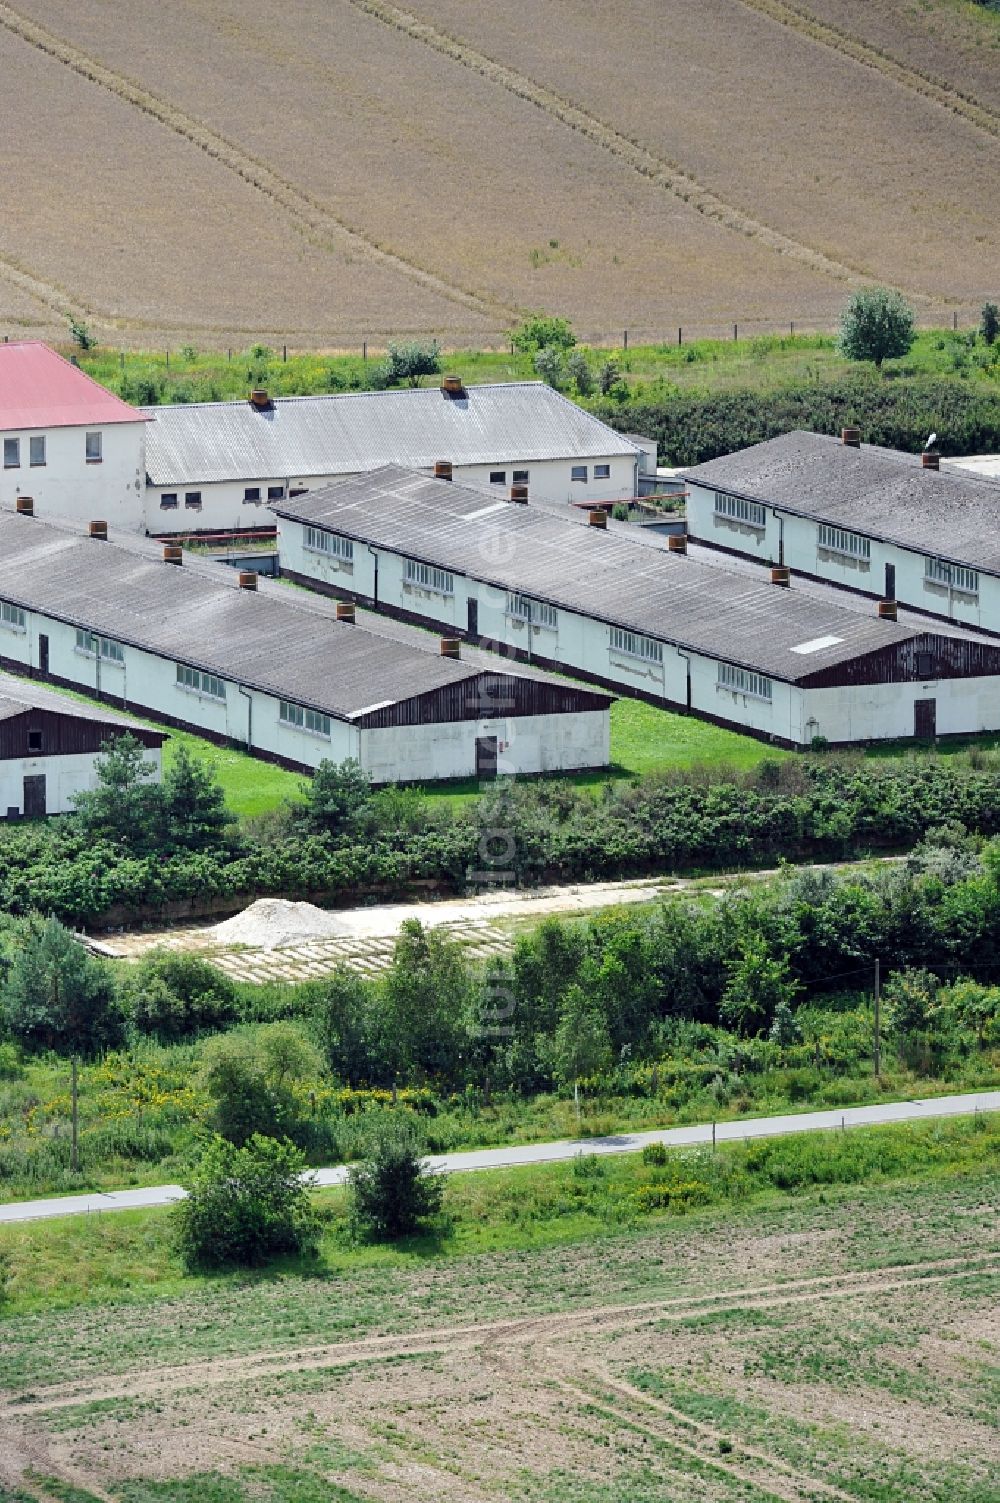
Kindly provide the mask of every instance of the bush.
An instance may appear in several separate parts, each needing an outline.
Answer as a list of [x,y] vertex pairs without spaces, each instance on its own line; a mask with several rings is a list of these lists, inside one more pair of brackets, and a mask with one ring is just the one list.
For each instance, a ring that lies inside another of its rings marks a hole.
[[642,1151],[641,1157],[644,1165],[655,1167],[666,1167],[669,1161],[669,1152],[663,1143],[654,1142],[646,1145]]
[[848,358],[858,361],[872,361],[879,370],[886,358],[897,358],[909,352],[915,336],[913,310],[898,291],[882,287],[866,287],[858,290],[851,297],[841,316],[839,348]]
[[541,314],[533,314],[526,317],[510,334],[511,343],[518,353],[532,356],[542,349],[549,348],[565,353],[575,346],[576,338],[568,321],[563,318]]
[[318,1220],[310,1202],[309,1185],[302,1177],[304,1159],[290,1143],[254,1136],[241,1148],[218,1138],[209,1146],[187,1184],[188,1197],[173,1211],[177,1249],[188,1270],[229,1266],[256,1267],[285,1254],[315,1254],[318,1246]]
[[980,334],[986,344],[992,346],[1000,336],[1000,310],[995,303],[988,301],[983,306],[980,325]]
[[358,1235],[373,1241],[390,1241],[424,1232],[440,1211],[443,1193],[443,1180],[429,1170],[423,1162],[421,1145],[411,1125],[392,1117],[378,1125],[373,1133],[366,1158],[349,1170],[352,1223]]
[[236,990],[228,977],[197,955],[167,950],[154,950],[128,972],[122,986],[122,999],[127,1015],[137,1031],[154,1036],[162,1043],[176,1042],[205,1031],[222,1028],[236,1020],[239,1013]]

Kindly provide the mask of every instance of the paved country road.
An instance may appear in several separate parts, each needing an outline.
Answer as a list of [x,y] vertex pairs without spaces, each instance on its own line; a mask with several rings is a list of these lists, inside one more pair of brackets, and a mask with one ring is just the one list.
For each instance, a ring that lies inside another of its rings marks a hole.
[[[714,1130],[719,1142],[948,1117],[1000,1111],[1000,1090],[789,1115],[721,1122]],[[439,1171],[453,1173],[569,1160],[582,1153],[605,1155],[639,1151],[648,1144],[661,1143],[669,1147],[692,1146],[712,1142],[713,1124],[699,1125],[582,1139],[475,1150],[428,1158],[428,1165]],[[167,1205],[184,1197],[184,1189],[174,1184],[51,1198],[0,1205],[0,1224]],[[315,1184],[322,1187],[344,1184],[347,1174],[344,1166],[309,1171]]]

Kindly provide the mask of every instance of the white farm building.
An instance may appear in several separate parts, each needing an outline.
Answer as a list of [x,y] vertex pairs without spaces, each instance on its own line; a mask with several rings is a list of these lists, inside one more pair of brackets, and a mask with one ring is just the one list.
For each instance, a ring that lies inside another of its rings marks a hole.
[[528,486],[536,500],[604,504],[636,496],[640,468],[650,463],[648,452],[540,381],[468,386],[447,377],[439,387],[272,399],[262,391],[249,400],[151,407],[147,414],[145,528],[150,534],[251,529],[274,524],[268,507],[341,476],[358,474],[390,463],[431,470],[438,461],[450,462],[455,479],[505,497],[512,486]]
[[918,456],[861,444],[859,430],[846,428],[842,440],[807,432],[794,432],[687,470],[689,535],[703,543],[762,562],[787,566],[795,572],[984,632],[1000,634],[1000,480],[946,464],[934,452]]
[[514,667],[477,666],[442,654],[433,638],[424,649],[339,621],[330,603],[129,534],[109,535],[101,522],[87,536],[70,524],[0,512],[0,665],[85,691],[109,703],[136,710],[292,767],[312,769],[322,761],[355,758],[378,783],[599,768],[609,761],[609,695]]
[[35,817],[71,811],[77,793],[96,787],[96,760],[109,743],[128,732],[142,744],[144,759],[153,767],[157,781],[161,770],[161,749],[166,733],[138,725],[95,705],[82,704],[34,682],[0,672],[0,818]]
[[1000,729],[1000,644],[948,627],[940,631],[880,618],[876,610],[800,589],[779,588],[748,570],[708,563],[637,539],[622,528],[583,525],[527,504],[490,500],[479,491],[393,466],[277,505],[282,572],[321,591],[497,646],[500,650],[789,745],[808,746],[817,736],[836,743]]

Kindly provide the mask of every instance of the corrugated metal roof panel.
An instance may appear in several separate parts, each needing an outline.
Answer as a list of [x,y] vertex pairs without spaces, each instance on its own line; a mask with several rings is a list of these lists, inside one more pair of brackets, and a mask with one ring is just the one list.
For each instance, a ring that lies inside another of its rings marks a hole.
[[33,681],[22,679],[7,673],[0,673],[0,720],[12,719],[34,710],[46,710],[69,718],[110,725],[122,730],[141,733],[145,739],[161,742],[167,739],[168,732],[159,732],[149,727],[139,726],[124,717],[98,705],[83,703]]
[[706,487],[728,491],[916,551],[992,573],[1000,573],[1000,485],[993,479],[946,466],[937,471],[923,468],[920,457],[874,446],[851,447],[829,436],[797,431],[684,471],[687,480]]
[[[742,571],[708,564],[626,536],[624,530],[592,528],[528,505],[512,505],[485,515],[480,492],[392,466],[372,474],[344,479],[274,507],[278,515],[322,526],[383,548],[555,604],[676,645],[796,683],[819,669],[928,634],[921,628],[878,619],[873,602],[868,616],[810,592],[778,588]],[[1000,672],[1000,643],[994,646]]]
[[394,463],[421,469],[443,458],[459,465],[638,456],[636,446],[542,382],[471,385],[461,398],[447,397],[436,387],[275,399],[268,410],[257,410],[248,402],[225,402],[148,408],[147,473],[153,486],[351,474]]

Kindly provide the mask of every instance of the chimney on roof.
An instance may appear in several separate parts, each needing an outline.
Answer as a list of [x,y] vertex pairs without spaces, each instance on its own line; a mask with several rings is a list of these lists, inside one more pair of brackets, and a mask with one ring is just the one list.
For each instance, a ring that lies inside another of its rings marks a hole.
[[440,656],[446,658],[458,660],[461,655],[461,643],[459,638],[440,638]]
[[92,520],[89,524],[89,537],[106,541],[108,537],[108,525],[106,521],[100,520]]
[[347,624],[354,625],[356,621],[356,610],[355,603],[351,601],[338,601],[336,604],[336,617],[337,621]]
[[667,540],[669,552],[681,554],[687,554],[687,533],[679,533],[677,534],[669,534]]
[[165,544],[163,550],[163,560],[167,563],[179,566],[183,564],[183,550],[180,544]]
[[265,388],[254,388],[250,394],[249,401],[252,408],[257,411],[266,411],[271,409],[273,405],[270,396]]
[[921,455],[922,465],[923,469],[938,471],[940,468],[941,455],[939,451],[935,450],[924,450]]
[[466,393],[461,377],[454,374],[449,374],[442,377],[441,390],[444,396],[450,399],[458,399],[464,397]]
[[605,511],[601,510],[591,510],[588,514],[588,526],[601,529],[607,529],[607,515]]
[[783,565],[771,566],[770,573],[770,577],[771,583],[780,587],[786,588],[790,587],[790,567]]
[[862,436],[860,427],[843,427],[841,437],[843,445],[855,448],[860,448]]
[[451,461],[445,460],[437,460],[434,465],[434,477],[446,481],[451,482],[453,478],[453,467]]
[[527,504],[529,495],[528,486],[520,484],[511,486],[509,493],[509,499],[511,503],[520,504]]
[[255,571],[249,570],[241,570],[239,573],[239,587],[244,590],[252,591],[256,591],[258,587],[258,575]]
[[34,512],[34,501],[31,496],[21,495],[16,498],[16,513],[26,516],[33,516]]
[[877,615],[881,619],[896,621],[897,617],[898,608],[896,599],[886,600],[880,600],[877,604]]

